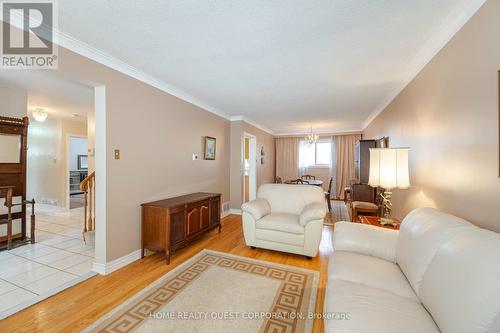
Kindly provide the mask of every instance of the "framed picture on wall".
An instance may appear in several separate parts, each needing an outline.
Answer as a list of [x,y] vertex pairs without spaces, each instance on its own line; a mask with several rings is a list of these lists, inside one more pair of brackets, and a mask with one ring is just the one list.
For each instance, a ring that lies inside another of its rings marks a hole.
[[216,152],[216,138],[206,136],[205,139],[205,149],[204,156],[205,160],[215,160]]

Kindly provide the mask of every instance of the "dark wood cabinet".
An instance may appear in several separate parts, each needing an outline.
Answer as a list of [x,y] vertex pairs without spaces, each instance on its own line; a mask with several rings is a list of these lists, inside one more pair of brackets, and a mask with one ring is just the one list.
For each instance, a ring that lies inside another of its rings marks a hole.
[[355,171],[356,183],[363,184],[368,184],[369,178],[370,159],[370,155],[369,148],[376,148],[376,140],[360,140],[356,142],[355,149],[355,159],[354,163],[355,167]]
[[167,265],[170,263],[170,256],[172,252],[183,247],[196,240],[215,228],[221,229],[220,221],[221,203],[221,195],[216,193],[206,193],[201,192],[142,204],[142,258],[146,249],[157,252],[165,252]]
[[356,178],[351,186],[351,192],[350,201],[356,201],[369,202],[376,203],[377,189],[368,185],[369,180],[370,160],[370,148],[376,148],[376,140],[360,140],[356,142],[355,149],[355,176]]

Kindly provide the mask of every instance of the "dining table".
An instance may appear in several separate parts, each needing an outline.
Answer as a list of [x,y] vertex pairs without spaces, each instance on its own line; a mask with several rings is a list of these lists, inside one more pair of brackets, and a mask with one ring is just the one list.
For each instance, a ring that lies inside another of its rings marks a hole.
[[304,184],[300,183],[294,183],[284,182],[288,184],[299,185],[308,185],[321,186],[323,185],[323,181],[322,180],[310,179],[303,179]]

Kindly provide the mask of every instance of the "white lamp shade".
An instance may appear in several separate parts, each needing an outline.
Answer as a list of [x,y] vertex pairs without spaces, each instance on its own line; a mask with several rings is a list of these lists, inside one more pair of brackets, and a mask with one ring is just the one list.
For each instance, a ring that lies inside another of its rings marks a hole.
[[373,187],[377,187],[379,186],[386,189],[392,189],[394,188],[405,189],[410,187],[408,159],[409,152],[409,148],[370,148],[370,162],[369,185]]

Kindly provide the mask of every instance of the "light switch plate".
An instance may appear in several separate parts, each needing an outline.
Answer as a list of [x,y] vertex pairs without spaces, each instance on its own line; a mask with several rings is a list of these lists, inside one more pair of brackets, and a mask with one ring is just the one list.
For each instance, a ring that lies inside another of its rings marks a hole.
[[199,158],[198,154],[193,154],[192,156],[192,160],[198,160]]
[[114,152],[114,158],[115,160],[119,160],[120,158],[120,151],[119,149],[115,149]]

